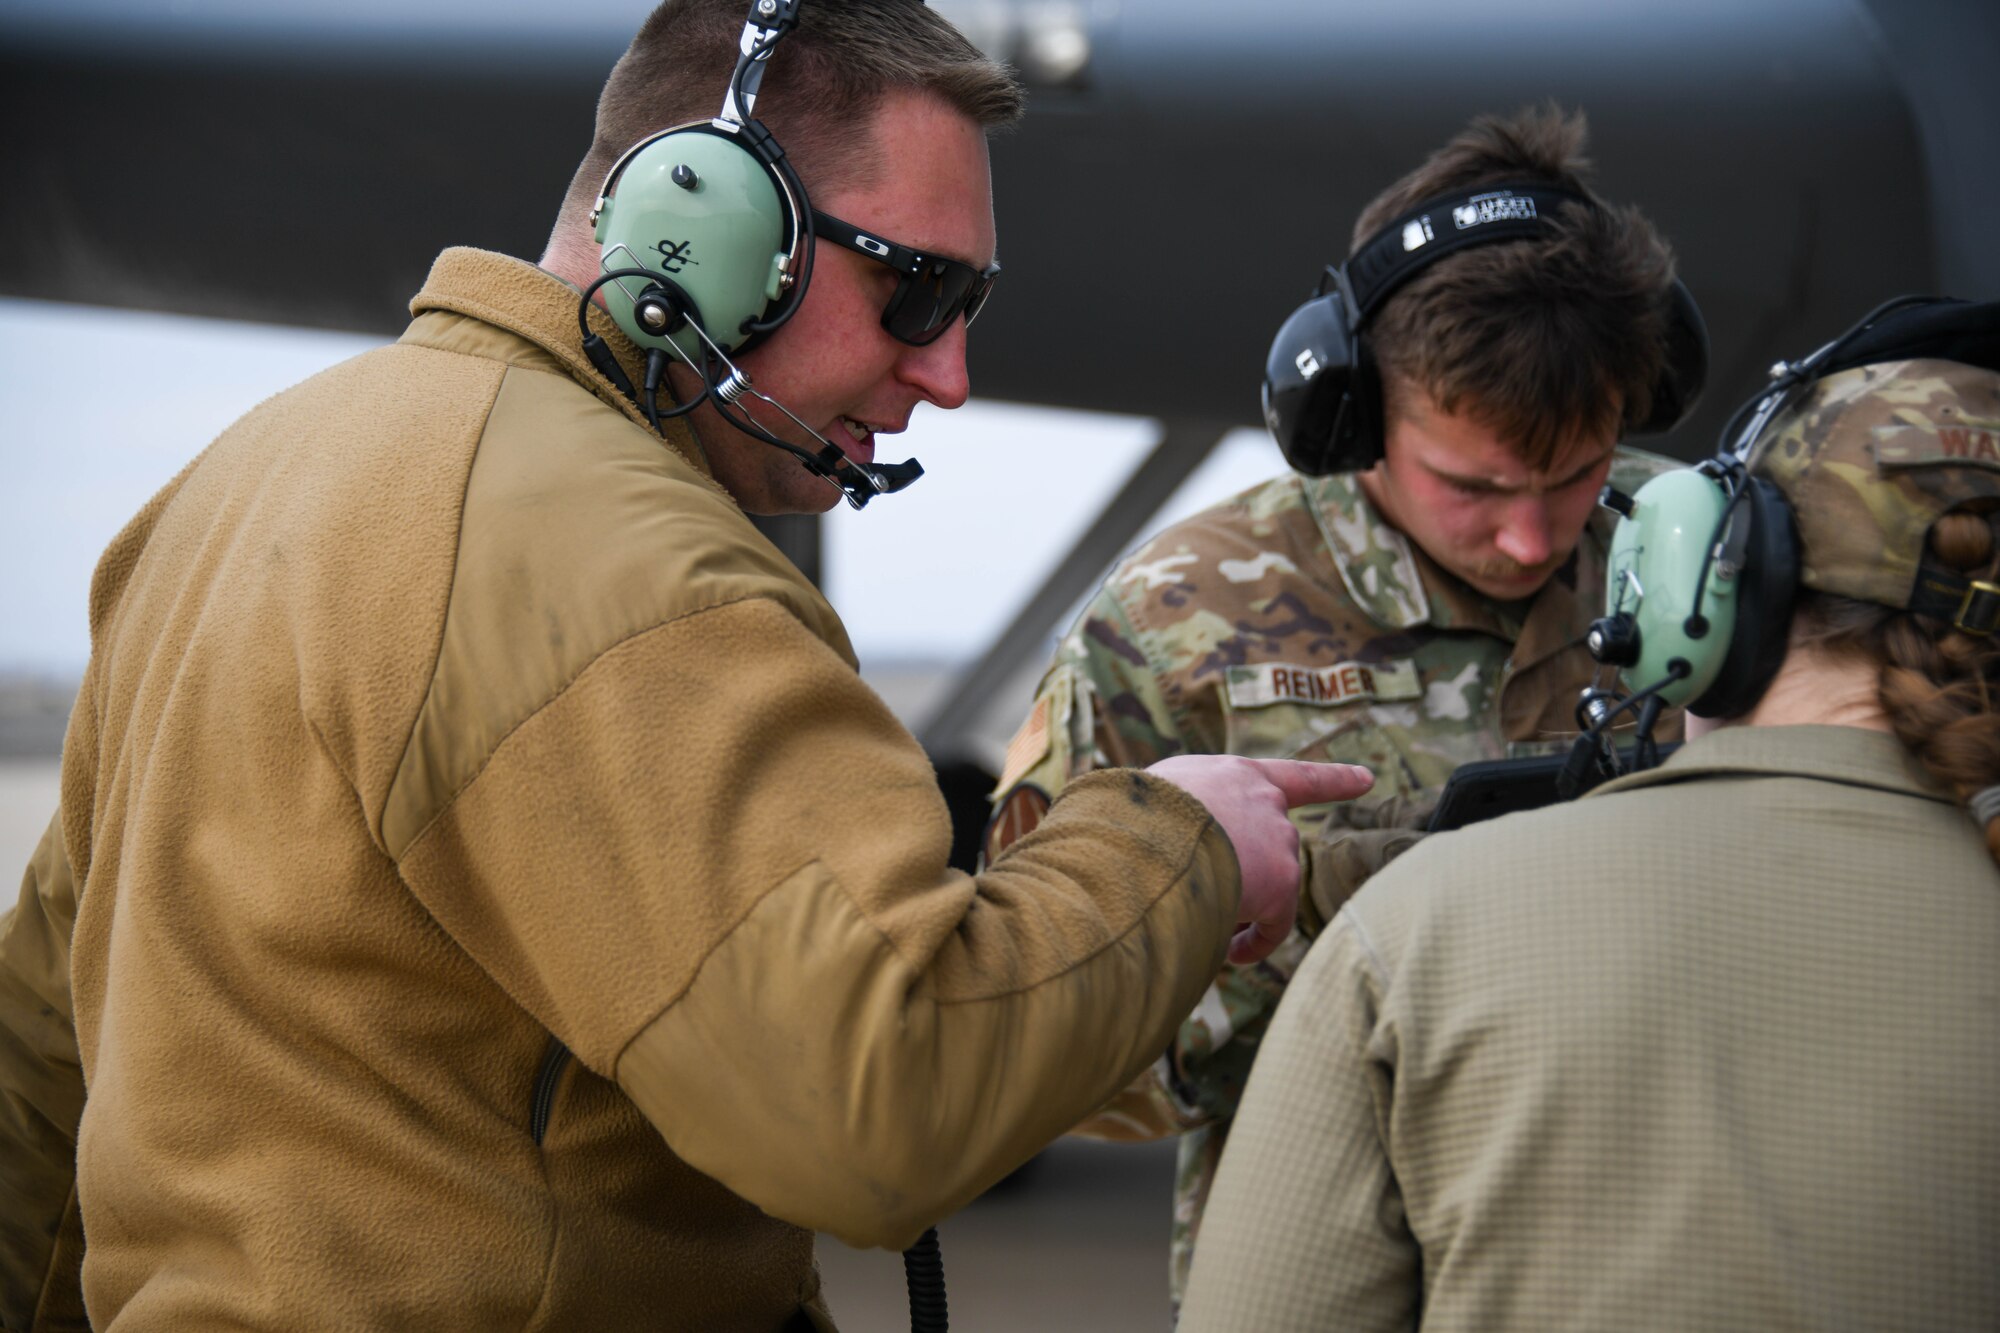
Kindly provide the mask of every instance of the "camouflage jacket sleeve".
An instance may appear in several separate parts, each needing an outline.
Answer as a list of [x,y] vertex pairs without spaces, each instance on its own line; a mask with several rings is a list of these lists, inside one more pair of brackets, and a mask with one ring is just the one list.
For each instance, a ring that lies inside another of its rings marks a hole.
[[1192,748],[1182,739],[1161,688],[1114,593],[1108,587],[1099,591],[1061,642],[1026,718],[1010,743],[982,848],[985,863],[992,863],[1006,846],[1033,829],[1066,784],[1085,773],[1104,767],[1142,767]]
[[[1076,1132],[1109,1139],[1140,1140],[1172,1136],[1231,1115],[1261,1033],[1312,937],[1372,872],[1421,836],[1406,829],[1353,829],[1334,808],[1300,811],[1305,865],[1300,905],[1301,929],[1272,956],[1250,967],[1226,967],[1181,1028],[1171,1049]],[[1185,734],[1115,592],[1108,586],[1097,594],[1060,645],[1026,719],[1010,744],[983,850],[987,861],[1036,826],[1064,785],[1086,772],[1106,766],[1143,766],[1180,752],[1220,753],[1223,738]]]
[[17,906],[0,918],[0,1328],[87,1328],[81,1300],[82,1233],[74,1187],[76,1140],[84,1099],[84,1084],[73,1022],[69,973],[70,939],[77,909],[77,889],[64,848],[60,817],[51,824],[27,869]]
[[[1061,642],[1025,721],[1010,743],[982,850],[987,862],[1037,825],[1065,784],[1096,768],[1142,767],[1172,755],[1210,748],[1184,739],[1158,679],[1111,584],[1099,590]],[[1096,1137],[1143,1139],[1172,1135],[1187,1121],[1172,1049],[1076,1131]]]

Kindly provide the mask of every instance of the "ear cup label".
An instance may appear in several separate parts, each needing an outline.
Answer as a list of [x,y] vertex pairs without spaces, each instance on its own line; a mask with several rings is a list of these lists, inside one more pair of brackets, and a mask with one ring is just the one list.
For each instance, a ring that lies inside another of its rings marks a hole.
[[661,270],[670,275],[679,275],[687,266],[696,266],[701,262],[692,257],[693,241],[678,241],[663,237],[651,247],[661,256]]

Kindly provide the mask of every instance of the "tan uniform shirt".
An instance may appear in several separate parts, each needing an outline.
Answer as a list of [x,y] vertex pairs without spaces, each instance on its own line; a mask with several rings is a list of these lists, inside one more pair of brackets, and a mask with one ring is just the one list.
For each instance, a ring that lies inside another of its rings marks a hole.
[[1660,769],[1614,783],[1579,802],[1427,840],[1370,881],[1317,943],[1285,996],[1248,1085],[1197,1247],[1181,1332],[1352,1329],[1580,1330],[1993,1329],[2000,1314],[2000,874],[1966,813],[1926,783],[1892,737],[1847,727],[1729,728],[1686,746]]
[[[93,1322],[145,1328],[773,1329],[823,1317],[810,1230],[898,1248],[1056,1136],[1155,1057],[1221,961],[1239,890],[1229,845],[1193,799],[1144,773],[1115,772],[1073,789],[1038,834],[977,879],[947,870],[949,822],[925,754],[860,680],[838,617],[716,485],[684,430],[664,444],[581,356],[574,290],[527,264],[475,251],[441,257],[403,338],[284,392],[234,425],[115,539],[92,586],[93,653],[65,746],[60,819],[0,936],[0,1173],[11,1222],[0,1259],[8,1327],[74,1317],[76,1257]],[[629,367],[636,351],[599,321]]]

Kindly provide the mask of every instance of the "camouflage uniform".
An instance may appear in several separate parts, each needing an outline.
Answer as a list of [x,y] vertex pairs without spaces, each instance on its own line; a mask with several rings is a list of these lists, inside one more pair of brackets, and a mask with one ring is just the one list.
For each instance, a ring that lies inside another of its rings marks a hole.
[[[1939,516],[1961,505],[1988,506],[1996,497],[1992,475],[2000,472],[2000,374],[1947,360],[1913,360],[1872,364],[1829,376],[1766,428],[1751,456],[1751,472],[1777,484],[1794,511],[1801,549],[1800,581],[1805,587],[1894,607],[1909,607],[1922,588],[1927,534]],[[1993,594],[1977,593],[1962,610],[1987,614],[1979,605]]]
[[[1034,825],[1063,784],[1094,767],[1144,765],[1180,753],[1217,753],[1362,763],[1377,774],[1374,790],[1358,801],[1294,811],[1306,847],[1299,927],[1268,959],[1246,968],[1225,968],[1159,1063],[1078,1130],[1103,1139],[1146,1139],[1181,1133],[1172,1245],[1172,1289],[1178,1303],[1203,1202],[1260,1035],[1312,937],[1367,876],[1417,839],[1453,768],[1470,761],[1548,752],[1573,736],[1575,701],[1597,669],[1581,640],[1600,608],[1611,515],[1595,515],[1576,554],[1531,600],[1497,603],[1445,572],[1374,510],[1351,475],[1315,479],[1287,473],[1160,533],[1117,567],[1060,644],[1028,718],[1010,746],[985,849],[988,858]],[[1627,493],[1673,463],[1621,450],[1611,480]]]

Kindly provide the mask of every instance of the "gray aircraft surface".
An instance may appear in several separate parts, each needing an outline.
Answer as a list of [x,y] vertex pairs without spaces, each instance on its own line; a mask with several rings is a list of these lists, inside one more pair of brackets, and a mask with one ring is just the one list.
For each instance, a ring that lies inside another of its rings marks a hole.
[[[1226,6],[1184,0],[942,0],[936,5],[988,50],[1020,67],[1032,91],[1029,119],[993,147],[1006,288],[979,326],[975,371],[982,396],[1145,415],[1161,422],[1155,448],[921,730],[933,756],[962,754],[969,736],[1022,705],[1021,683],[1061,616],[1230,427],[1256,422],[1259,374],[1270,334],[1346,247],[1355,211],[1475,114],[1547,100],[1588,110],[1603,193],[1642,206],[1673,242],[1714,340],[1708,395],[1692,419],[1655,447],[1690,458],[1709,448],[1727,408],[1758,383],[1773,352],[1812,346],[1876,300],[1905,290],[2000,297],[2000,254],[1987,238],[2000,198],[1990,145],[2000,124],[2000,5],[1964,0],[1686,0],[1671,5],[1575,0],[1262,0]],[[10,0],[0,8],[0,123],[7,125],[0,205],[0,294],[390,334],[438,249],[464,243],[534,257],[589,137],[596,89],[646,8],[645,0],[285,0]],[[815,522],[788,519],[770,529],[809,574],[819,565]]]

